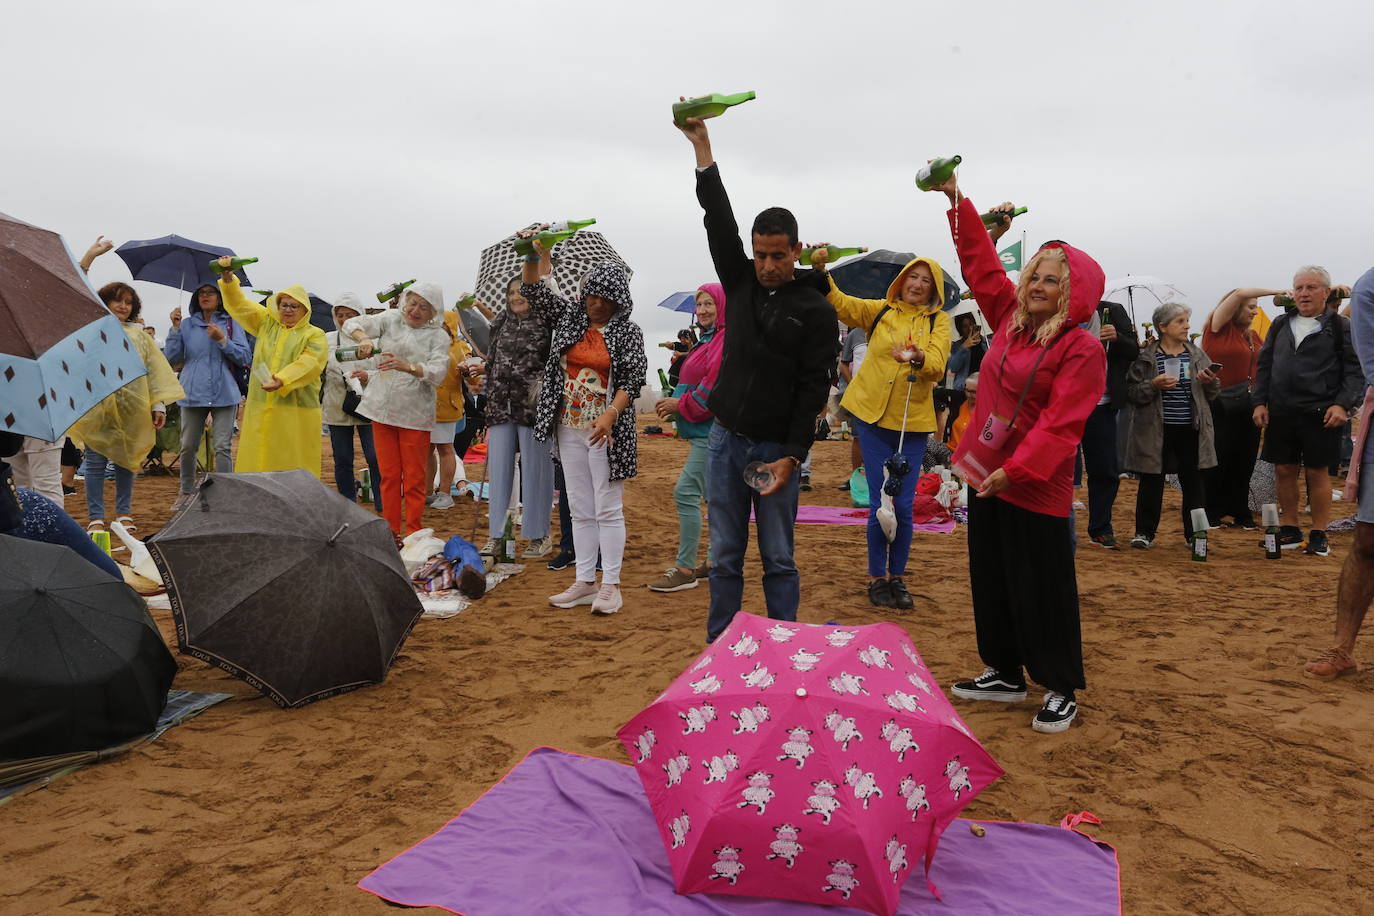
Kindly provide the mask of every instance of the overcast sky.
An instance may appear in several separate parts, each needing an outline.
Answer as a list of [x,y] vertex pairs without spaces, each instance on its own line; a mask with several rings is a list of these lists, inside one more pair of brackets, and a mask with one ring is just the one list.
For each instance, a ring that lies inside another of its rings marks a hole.
[[[805,240],[912,250],[955,266],[941,196],[916,192],[912,174],[928,157],[962,154],[961,185],[979,207],[1009,199],[1032,208],[1018,223],[1031,243],[1062,237],[1099,259],[1107,275],[1154,274],[1175,282],[1200,317],[1236,285],[1288,286],[1295,266],[1318,262],[1347,284],[1374,264],[1370,171],[1374,146],[1374,5],[1365,0],[1291,2],[1013,3],[642,3],[264,2],[64,2],[7,4],[0,39],[6,127],[0,132],[0,211],[63,233],[78,254],[101,232],[117,242],[176,233],[262,258],[250,273],[256,286],[277,289],[299,282],[326,298],[347,289],[368,295],[409,276],[442,282],[449,302],[474,285],[479,250],[530,221],[590,217],[634,268],[635,314],[652,346],[686,322],[653,306],[668,294],[714,280],[695,198],[691,147],[671,125],[669,107],[678,96],[754,89],[759,98],[710,123],[717,158],[741,224],[770,204],[793,209]],[[147,316],[164,334],[175,291],[141,285]],[[113,253],[91,271],[95,284],[129,276]],[[651,367],[665,364],[665,351],[651,349]]]

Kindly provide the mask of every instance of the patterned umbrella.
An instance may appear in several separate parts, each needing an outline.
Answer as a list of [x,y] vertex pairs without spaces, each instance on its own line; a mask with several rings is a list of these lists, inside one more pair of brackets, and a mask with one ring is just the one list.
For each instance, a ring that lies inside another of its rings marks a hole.
[[901,885],[922,859],[928,872],[940,835],[970,800],[1003,773],[959,718],[903,629],[892,623],[844,627],[778,622],[742,612],[696,662],[617,734],[635,762],[664,841],[678,892],[738,894],[854,907],[889,916],[895,911]]
[[[554,278],[561,293],[570,298],[578,297],[583,277],[599,264],[609,262],[621,264],[632,278],[633,271],[600,232],[582,230],[572,237],[554,246],[551,251]],[[496,311],[504,307],[506,286],[514,279],[520,276],[523,259],[511,246],[518,234],[513,234],[483,250],[480,257],[478,277],[474,291],[478,299]],[[544,224],[532,223],[525,230],[537,230]]]
[[[131,240],[119,246],[114,252],[125,261],[133,279],[171,287],[185,291],[193,291],[203,285],[217,283],[218,277],[209,270],[209,262],[218,257],[236,255],[232,249],[199,242],[175,235],[145,240]],[[235,272],[243,286],[252,286],[242,269]]]
[[0,429],[49,441],[60,441],[69,427],[108,395],[147,371],[119,322],[100,302],[61,236],[0,213]]

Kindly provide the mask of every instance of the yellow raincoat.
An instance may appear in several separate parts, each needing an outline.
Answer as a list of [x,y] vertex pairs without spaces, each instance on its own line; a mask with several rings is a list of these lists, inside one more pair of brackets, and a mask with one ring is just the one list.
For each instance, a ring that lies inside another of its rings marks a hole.
[[463,378],[460,364],[472,354],[471,348],[462,336],[460,315],[455,310],[444,314],[444,324],[453,339],[449,349],[449,364],[448,371],[443,381],[436,391],[436,422],[445,423],[458,421],[464,418]]
[[122,327],[147,368],[147,374],[129,383],[105,398],[72,426],[68,433],[76,444],[90,448],[122,467],[137,472],[157,441],[151,411],[156,403],[169,404],[187,397],[175,373],[152,338],[139,323],[125,323]]
[[[885,305],[888,309],[868,340],[868,349],[856,377],[850,382],[840,404],[862,421],[888,429],[902,430],[905,409],[907,432],[935,432],[936,424],[932,390],[943,376],[951,347],[952,323],[942,310],[944,290],[943,271],[939,264],[931,258],[915,258],[907,264],[889,286],[886,300],[859,299],[842,293],[831,279],[828,298],[842,323],[868,332]],[[925,263],[934,277],[933,303],[924,307],[911,306],[900,299],[903,279],[918,263]],[[908,405],[908,367],[891,356],[894,347],[915,346],[925,352],[925,361],[911,387]]]
[[[322,422],[320,387],[329,352],[325,333],[309,323],[309,311],[290,329],[281,322],[277,307],[278,297],[285,294],[309,307],[309,295],[302,286],[292,286],[270,297],[265,307],[247,299],[233,273],[225,273],[219,283],[225,309],[249,333],[257,337],[235,468],[235,472],[250,472],[304,469],[319,477],[321,473],[321,434]],[[268,373],[283,382],[282,388],[265,393],[260,376]]]

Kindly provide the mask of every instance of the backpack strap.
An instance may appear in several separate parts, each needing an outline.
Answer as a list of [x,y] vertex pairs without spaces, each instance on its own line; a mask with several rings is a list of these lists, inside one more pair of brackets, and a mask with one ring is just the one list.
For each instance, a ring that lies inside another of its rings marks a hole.
[[[875,330],[881,320],[887,312],[891,310],[891,306],[885,303],[868,329],[867,336],[870,341]],[[933,334],[937,319],[941,312],[937,311],[929,315],[930,325],[930,333]]]

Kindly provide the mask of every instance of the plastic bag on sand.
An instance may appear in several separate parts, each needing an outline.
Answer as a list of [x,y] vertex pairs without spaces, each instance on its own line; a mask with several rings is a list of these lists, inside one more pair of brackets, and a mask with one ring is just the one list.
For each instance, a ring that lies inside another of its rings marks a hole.
[[444,542],[433,536],[433,528],[425,528],[417,531],[406,537],[403,541],[400,554],[408,572],[414,572],[419,566],[432,557],[442,554],[444,549]]

